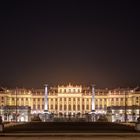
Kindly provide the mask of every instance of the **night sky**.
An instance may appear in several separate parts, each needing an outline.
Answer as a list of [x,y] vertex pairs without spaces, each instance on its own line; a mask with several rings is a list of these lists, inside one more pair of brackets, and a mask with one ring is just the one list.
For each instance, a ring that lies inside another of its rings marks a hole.
[[86,2],[78,1],[55,1],[51,0],[44,3],[32,1],[30,3],[14,1],[10,3],[4,2],[0,4],[0,86],[8,87],[12,88],[16,87],[35,88],[43,88],[45,83],[51,85],[72,83],[73,84],[94,84],[100,88],[134,87],[140,85],[140,9],[140,4],[132,0],[122,1],[115,0],[106,1],[96,0],[92,2],[84,1]]

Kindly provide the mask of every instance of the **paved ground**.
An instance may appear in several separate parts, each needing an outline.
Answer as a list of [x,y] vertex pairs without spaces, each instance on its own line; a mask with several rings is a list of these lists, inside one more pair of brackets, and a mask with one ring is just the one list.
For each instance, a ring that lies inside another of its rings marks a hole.
[[33,133],[31,132],[38,133],[44,133],[42,132],[51,133],[66,133],[68,132],[73,133],[73,132],[77,133],[81,132],[82,133],[90,133],[88,132],[97,133],[112,133],[130,133],[135,132],[134,127],[133,125],[125,124],[112,123],[104,122],[97,122],[93,123],[85,122],[46,122],[48,123],[40,122],[29,122],[31,123],[17,124],[9,124],[5,125],[5,127],[4,132],[9,133]]
[[[70,133],[72,132],[66,133],[60,133],[62,132],[57,133],[53,132],[53,133],[48,132],[44,133],[32,132],[25,133],[24,131],[19,131],[17,134],[16,131],[13,131],[9,133],[8,131],[5,131],[5,133],[0,133],[0,140],[32,140],[126,140],[140,140],[140,131],[139,133],[137,132],[130,131],[126,133],[123,133],[123,131],[119,131],[122,133],[115,133],[117,132],[111,133],[108,131],[105,133],[100,132],[100,133],[93,132],[91,133],[84,133],[84,130],[83,133]],[[8,128],[14,126],[15,128],[16,124],[9,124],[5,127]],[[99,127],[102,127],[102,123],[101,126]],[[128,126],[130,126],[129,123]],[[82,126],[81,124],[80,128]],[[127,128],[126,126],[125,130]],[[133,124],[132,126],[134,127]],[[116,124],[115,125],[116,127]],[[96,130],[96,127],[95,128]]]
[[140,136],[130,136],[132,137],[128,136],[58,136],[56,137],[52,136],[38,137],[40,136],[32,137],[18,137],[14,136],[16,137],[0,137],[0,140],[32,140],[30,139],[37,140],[126,140],[124,139],[129,140],[140,140]]

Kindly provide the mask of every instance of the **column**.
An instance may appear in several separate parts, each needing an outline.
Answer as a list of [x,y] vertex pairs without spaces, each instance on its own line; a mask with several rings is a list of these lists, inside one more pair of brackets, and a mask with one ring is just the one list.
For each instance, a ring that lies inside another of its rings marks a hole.
[[45,97],[44,101],[45,105],[44,106],[44,111],[47,112],[48,112],[48,85],[45,85]]
[[53,114],[55,111],[55,98],[53,98]]
[[57,106],[58,111],[58,115],[59,117],[60,107],[60,98],[58,96],[58,100],[57,104],[58,102],[58,108]]
[[82,109],[82,98],[80,96],[80,113],[83,114]]
[[66,102],[67,112],[67,116],[68,114],[68,98],[66,98]]
[[92,85],[92,110],[94,113],[95,109],[95,94],[94,85]]
[[86,97],[84,102],[85,104],[85,113],[87,113],[87,98]]
[[76,114],[78,112],[77,105],[78,105],[77,102],[77,96],[76,99]]
[[71,99],[71,111],[73,116],[73,111],[74,113],[73,108],[73,103],[74,105],[73,100],[73,96]]
[[62,112],[64,116],[64,97],[62,97]]

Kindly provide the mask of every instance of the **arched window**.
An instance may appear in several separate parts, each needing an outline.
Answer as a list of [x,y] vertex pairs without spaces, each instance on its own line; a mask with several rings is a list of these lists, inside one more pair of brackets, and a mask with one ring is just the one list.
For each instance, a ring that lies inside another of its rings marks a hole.
[[66,104],[65,103],[64,108],[65,112],[67,108]]
[[71,108],[71,105],[69,104],[68,109],[70,112]]
[[73,106],[73,110],[76,110],[76,106],[74,104]]
[[62,105],[60,105],[60,110],[62,110]]
[[79,106],[78,104],[77,109],[80,110],[80,105]]

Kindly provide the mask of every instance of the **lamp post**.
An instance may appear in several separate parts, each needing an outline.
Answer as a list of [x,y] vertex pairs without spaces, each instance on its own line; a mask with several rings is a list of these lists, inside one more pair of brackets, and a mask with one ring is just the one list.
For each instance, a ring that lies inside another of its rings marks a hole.
[[15,113],[16,117],[16,124],[17,122],[17,87],[16,90],[16,115]]
[[139,119],[140,117],[140,95],[139,97]]
[[127,108],[126,95],[126,91],[125,93],[125,123],[127,120]]

